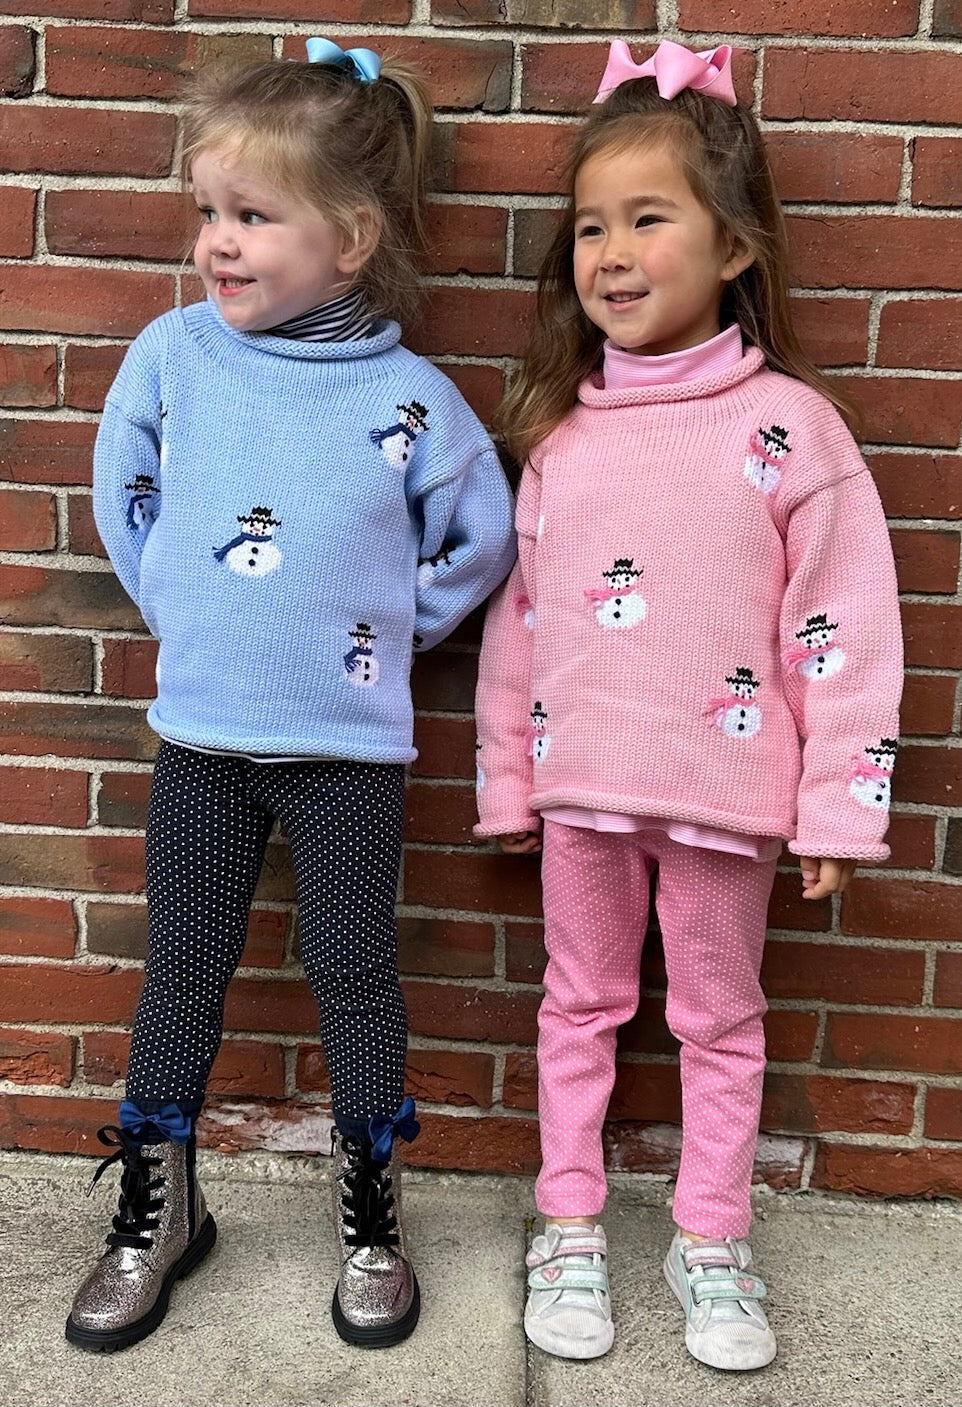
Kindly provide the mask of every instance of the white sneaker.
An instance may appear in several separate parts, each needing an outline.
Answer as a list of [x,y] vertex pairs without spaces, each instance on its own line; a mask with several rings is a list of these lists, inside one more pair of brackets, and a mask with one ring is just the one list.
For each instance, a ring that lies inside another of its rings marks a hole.
[[544,1234],[536,1237],[526,1258],[529,1291],[524,1318],[525,1333],[532,1343],[555,1356],[572,1359],[589,1359],[601,1356],[611,1348],[614,1337],[606,1261],[607,1251],[605,1233],[601,1226],[588,1227],[548,1225]]
[[731,1238],[715,1242],[690,1240],[675,1234],[664,1263],[664,1275],[686,1313],[686,1344],[690,1353],[699,1361],[715,1368],[737,1371],[756,1369],[771,1363],[778,1347],[760,1302],[768,1291],[753,1269],[748,1242]]

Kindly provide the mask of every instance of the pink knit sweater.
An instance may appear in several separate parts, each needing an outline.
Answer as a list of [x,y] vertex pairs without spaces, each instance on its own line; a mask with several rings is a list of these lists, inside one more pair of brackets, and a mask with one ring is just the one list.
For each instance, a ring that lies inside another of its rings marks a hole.
[[479,837],[537,828],[541,810],[565,805],[664,817],[750,834],[782,836],[796,854],[882,861],[902,677],[901,639],[894,568],[882,509],[870,474],[836,410],[812,388],[765,368],[761,352],[752,348],[735,367],[700,380],[606,391],[587,379],[572,414],[537,448],[523,474],[517,509],[520,561],[488,610],[477,695]]

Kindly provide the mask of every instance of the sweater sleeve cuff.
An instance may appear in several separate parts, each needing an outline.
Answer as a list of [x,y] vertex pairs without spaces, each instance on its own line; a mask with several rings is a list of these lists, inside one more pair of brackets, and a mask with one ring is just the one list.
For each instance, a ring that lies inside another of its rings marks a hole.
[[829,841],[803,835],[788,842],[788,849],[794,855],[802,857],[845,859],[853,860],[863,864],[881,864],[890,858],[890,848],[884,841],[859,841],[846,845],[837,840]]
[[473,833],[477,839],[486,839],[529,831],[537,834],[541,833],[543,826],[542,818],[537,814],[530,814],[519,816],[511,816],[504,818],[489,818],[474,826]]

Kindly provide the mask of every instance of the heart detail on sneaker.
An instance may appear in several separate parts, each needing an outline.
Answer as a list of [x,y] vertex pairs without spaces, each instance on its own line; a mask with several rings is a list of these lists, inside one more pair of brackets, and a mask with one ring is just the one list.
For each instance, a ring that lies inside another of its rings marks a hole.
[[562,1266],[548,1266],[541,1269],[541,1274],[542,1278],[550,1283],[556,1281],[562,1274]]

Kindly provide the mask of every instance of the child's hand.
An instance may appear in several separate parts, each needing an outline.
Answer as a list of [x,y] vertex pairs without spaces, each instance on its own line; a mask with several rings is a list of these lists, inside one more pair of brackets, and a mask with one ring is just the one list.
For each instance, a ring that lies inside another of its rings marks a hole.
[[502,852],[513,854],[527,854],[540,852],[542,845],[540,836],[531,830],[499,836],[498,844]]
[[801,857],[799,861],[802,874],[804,899],[817,900],[836,892],[840,893],[844,891],[856,868],[857,862],[853,860],[829,858]]

